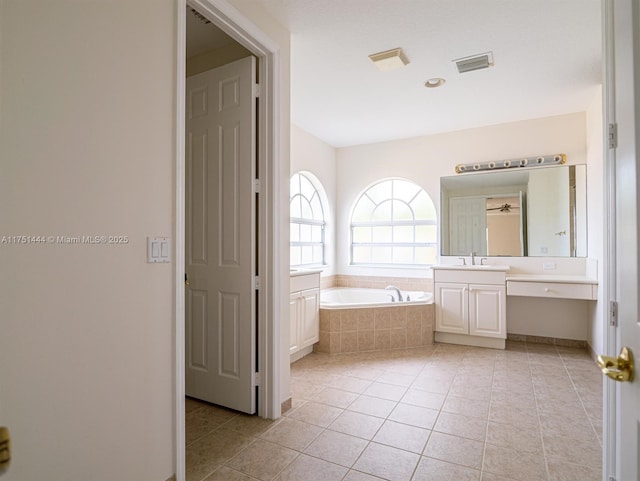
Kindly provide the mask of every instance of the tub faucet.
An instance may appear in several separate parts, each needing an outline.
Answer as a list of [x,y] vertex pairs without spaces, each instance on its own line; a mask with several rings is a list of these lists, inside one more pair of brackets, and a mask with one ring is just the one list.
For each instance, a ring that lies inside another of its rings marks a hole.
[[401,302],[403,301],[403,297],[400,290],[395,286],[390,286],[392,285],[385,287],[385,290],[395,290],[398,296],[398,301]]
[[475,258],[476,254],[473,250],[470,254],[471,261],[471,265],[475,265]]

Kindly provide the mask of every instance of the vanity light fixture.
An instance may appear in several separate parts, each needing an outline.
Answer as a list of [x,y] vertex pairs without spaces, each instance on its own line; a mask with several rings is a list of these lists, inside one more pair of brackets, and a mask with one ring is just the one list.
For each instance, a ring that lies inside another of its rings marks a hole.
[[544,166],[561,165],[566,162],[566,154],[560,154],[546,155],[533,157],[484,162],[461,164],[455,165],[455,172],[459,174],[469,172],[492,170],[498,170],[507,169],[515,167],[531,167]]
[[446,80],[443,78],[437,77],[433,77],[435,78],[431,78],[426,81],[425,80],[424,86],[428,88],[436,88],[441,86],[445,84]]
[[371,60],[380,71],[387,71],[402,67],[410,63],[408,58],[401,48],[396,48],[390,50],[369,55]]

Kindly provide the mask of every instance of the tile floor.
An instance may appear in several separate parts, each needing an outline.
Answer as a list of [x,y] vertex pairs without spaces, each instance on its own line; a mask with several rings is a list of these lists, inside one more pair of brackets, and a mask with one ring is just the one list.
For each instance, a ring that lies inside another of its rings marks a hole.
[[292,365],[293,408],[277,421],[269,421],[187,399],[187,481],[412,481],[601,481],[602,376],[594,363],[582,349],[510,341],[505,351],[447,345],[383,352],[339,355],[311,354]]

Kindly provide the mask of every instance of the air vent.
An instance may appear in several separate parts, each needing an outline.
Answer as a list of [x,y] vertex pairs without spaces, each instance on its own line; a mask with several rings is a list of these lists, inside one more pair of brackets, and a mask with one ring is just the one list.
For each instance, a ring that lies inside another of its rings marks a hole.
[[459,73],[464,73],[477,70],[488,68],[494,65],[493,60],[493,56],[492,52],[483,53],[483,54],[462,58],[453,61],[455,62]]

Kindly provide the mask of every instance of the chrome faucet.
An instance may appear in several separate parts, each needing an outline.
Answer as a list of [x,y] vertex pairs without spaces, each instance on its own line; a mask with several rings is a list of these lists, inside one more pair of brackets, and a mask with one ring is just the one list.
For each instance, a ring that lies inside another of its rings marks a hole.
[[475,258],[476,254],[473,250],[470,254],[471,261],[471,265],[475,265]]
[[395,286],[390,286],[392,285],[385,287],[385,290],[395,290],[398,296],[398,301],[401,302],[404,300],[400,290]]

